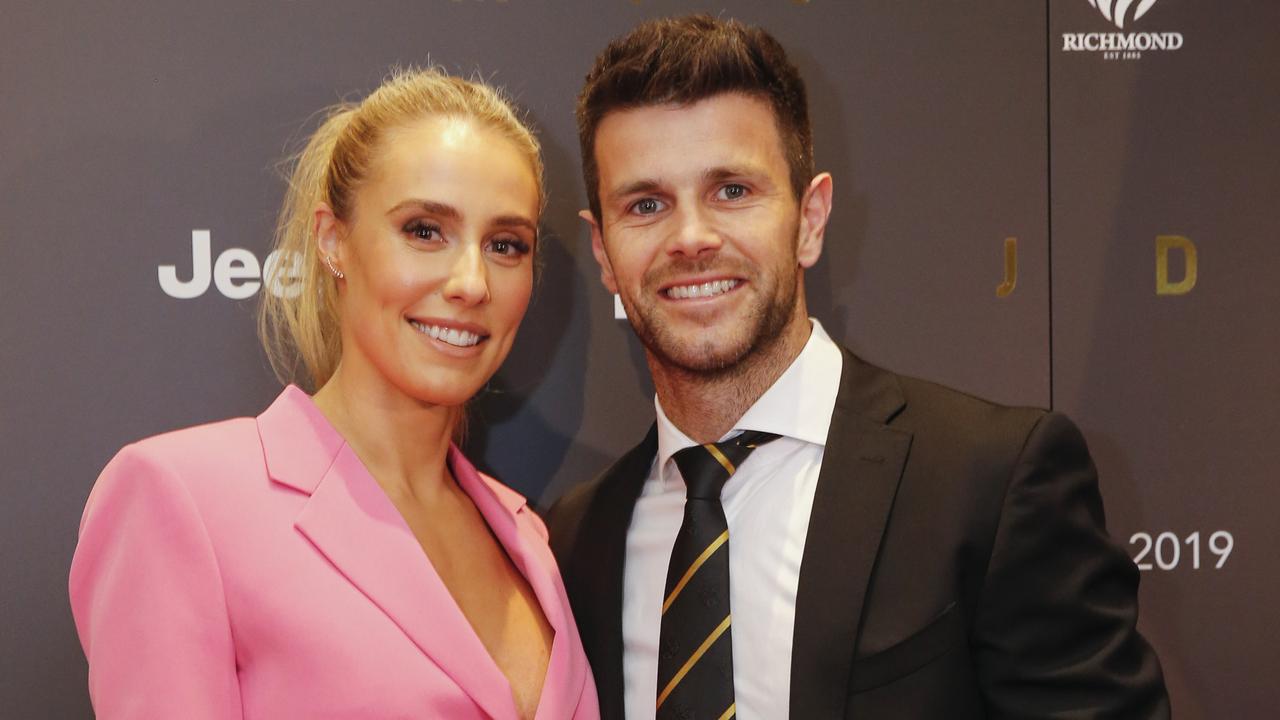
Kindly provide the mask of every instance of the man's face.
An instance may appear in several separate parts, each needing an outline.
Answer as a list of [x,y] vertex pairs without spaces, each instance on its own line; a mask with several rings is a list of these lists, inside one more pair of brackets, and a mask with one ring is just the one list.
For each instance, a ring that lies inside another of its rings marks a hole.
[[[806,322],[801,272],[819,259],[826,206],[815,233],[813,212],[804,210],[814,187],[798,202],[790,185],[789,169],[772,109],[763,99],[728,92],[688,105],[651,106],[609,113],[598,126],[595,145],[602,217],[583,214],[592,224],[593,247],[606,288],[620,296],[632,326],[649,352],[665,365],[699,373],[725,371],[780,337],[791,323]],[[828,176],[824,188],[829,199]]]

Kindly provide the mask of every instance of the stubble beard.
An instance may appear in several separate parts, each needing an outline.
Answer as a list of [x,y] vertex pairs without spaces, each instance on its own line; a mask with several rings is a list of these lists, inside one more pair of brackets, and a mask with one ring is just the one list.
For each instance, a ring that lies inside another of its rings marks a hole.
[[[666,323],[653,292],[646,292],[646,300],[640,304],[624,303],[634,331],[650,356],[666,373],[706,382],[736,378],[749,373],[759,360],[767,360],[770,349],[782,341],[795,310],[798,282],[796,273],[779,272],[768,288],[758,274],[748,277],[748,287],[743,289],[756,293],[757,299],[744,317],[721,320],[738,325],[729,329],[728,338],[722,332],[713,337],[701,332],[692,338],[683,337]],[[657,283],[645,282],[646,289]]]

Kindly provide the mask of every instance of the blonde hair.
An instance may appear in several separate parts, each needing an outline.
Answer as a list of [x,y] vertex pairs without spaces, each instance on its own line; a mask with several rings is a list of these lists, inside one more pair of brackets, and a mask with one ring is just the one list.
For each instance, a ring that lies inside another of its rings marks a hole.
[[[288,293],[263,292],[258,321],[259,334],[273,370],[282,382],[298,382],[313,391],[326,383],[335,370],[342,352],[337,305],[337,283],[319,253],[315,237],[314,212],[319,203],[327,203],[339,219],[349,219],[356,191],[368,176],[380,142],[387,132],[430,116],[464,117],[500,133],[527,157],[536,177],[541,208],[543,199],[543,169],[539,143],[502,92],[483,83],[454,77],[434,67],[396,70],[372,93],[360,102],[343,102],[328,109],[320,126],[309,139],[301,152],[289,160],[288,187],[275,232],[274,249],[282,261],[274,263],[270,277],[263,277],[266,288],[281,287],[282,274],[294,269],[302,273]],[[298,377],[305,368],[306,378]]]

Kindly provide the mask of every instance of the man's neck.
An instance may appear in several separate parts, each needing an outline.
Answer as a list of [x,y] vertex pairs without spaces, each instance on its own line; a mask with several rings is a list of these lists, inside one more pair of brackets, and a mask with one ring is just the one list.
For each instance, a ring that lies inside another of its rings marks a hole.
[[802,311],[774,341],[753,351],[732,368],[714,373],[695,372],[665,365],[651,353],[646,353],[657,396],[665,415],[684,434],[699,443],[716,442],[734,427],[743,414],[771,387],[801,353],[812,332],[812,324]]

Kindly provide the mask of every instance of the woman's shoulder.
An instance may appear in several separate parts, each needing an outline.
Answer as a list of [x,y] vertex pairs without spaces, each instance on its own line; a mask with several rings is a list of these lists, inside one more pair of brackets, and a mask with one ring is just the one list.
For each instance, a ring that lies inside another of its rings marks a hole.
[[199,488],[214,483],[223,484],[226,478],[243,477],[246,472],[263,465],[261,445],[255,418],[243,417],[214,422],[167,432],[145,438],[124,446],[110,460],[99,475],[90,499],[108,490],[123,491],[166,486],[174,489],[180,485],[187,492],[199,492]]
[[324,422],[305,392],[293,385],[287,385],[263,412],[255,417],[245,416],[216,421],[165,432],[142,439],[125,446],[119,453],[182,467],[218,467],[244,457],[263,462],[263,438],[269,431],[279,439],[286,439]]
[[162,468],[195,470],[221,466],[234,461],[238,456],[257,450],[259,461],[261,444],[255,419],[251,417],[239,417],[188,427],[151,436],[126,445],[116,455]]
[[224,502],[243,500],[227,490],[230,485],[243,485],[227,480],[245,476],[255,463],[262,467],[262,453],[256,439],[257,432],[253,418],[237,418],[159,434],[126,445],[115,454],[100,473],[89,493],[81,520],[82,543],[90,532],[114,534],[121,522],[171,527],[204,514],[201,509]]

